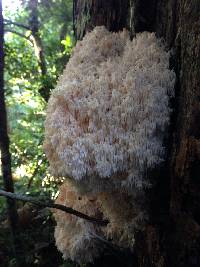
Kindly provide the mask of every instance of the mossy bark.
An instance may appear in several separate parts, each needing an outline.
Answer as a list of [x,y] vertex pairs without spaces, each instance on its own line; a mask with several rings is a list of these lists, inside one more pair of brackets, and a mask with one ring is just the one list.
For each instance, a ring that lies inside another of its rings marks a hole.
[[132,36],[141,31],[152,31],[156,32],[157,36],[164,38],[169,49],[173,49],[173,55],[170,63],[176,72],[177,78],[175,89],[175,98],[172,103],[173,109],[169,139],[167,144],[168,152],[168,158],[166,162],[165,168],[161,171],[155,187],[149,192],[150,212],[150,219],[145,231],[137,233],[135,249],[133,260],[136,266],[183,267],[200,266],[200,144],[200,32],[200,0],[127,0],[123,1],[119,0],[115,1],[109,0],[76,0],[74,7],[75,27],[77,39],[81,39],[87,31],[98,25],[105,25],[110,31],[118,31],[125,27],[130,30]]

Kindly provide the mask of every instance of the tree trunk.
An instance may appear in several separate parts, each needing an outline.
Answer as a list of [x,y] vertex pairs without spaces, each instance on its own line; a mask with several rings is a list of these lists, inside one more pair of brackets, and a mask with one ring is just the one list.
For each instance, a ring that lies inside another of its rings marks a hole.
[[[0,144],[1,166],[2,174],[5,191],[14,192],[14,188],[13,183],[11,167],[11,155],[9,149],[9,139],[7,129],[7,117],[5,101],[4,92],[4,51],[3,47],[4,43],[4,29],[3,25],[2,6],[2,1],[0,0]],[[13,241],[14,255],[16,259],[19,266],[22,266],[21,262],[19,236],[18,229],[19,231],[18,219],[18,215],[15,200],[11,199],[7,199],[7,208],[8,218],[11,230]]]
[[38,0],[30,0],[28,3],[29,12],[30,14],[29,23],[30,31],[31,29],[33,43],[36,57],[38,61],[39,67],[41,74],[42,82],[42,86],[39,90],[39,92],[46,102],[49,98],[50,92],[49,84],[47,84],[48,75],[47,73],[47,69],[44,52],[42,41],[39,30],[38,10]]
[[125,27],[130,31],[132,36],[141,31],[152,31],[156,32],[157,36],[165,39],[168,48],[173,49],[174,52],[170,62],[176,73],[177,77],[175,88],[175,98],[172,103],[174,111],[171,118],[170,137],[167,145],[168,151],[168,157],[165,168],[161,173],[156,185],[149,194],[149,199],[151,208],[149,221],[145,231],[139,232],[136,236],[135,252],[133,256],[134,266],[160,266],[179,267],[200,266],[200,160],[200,129],[199,125],[200,121],[200,28],[200,4],[199,0],[111,0],[74,0],[74,15],[75,31],[77,39],[82,39],[85,33],[97,25],[105,25],[110,31],[118,31]]

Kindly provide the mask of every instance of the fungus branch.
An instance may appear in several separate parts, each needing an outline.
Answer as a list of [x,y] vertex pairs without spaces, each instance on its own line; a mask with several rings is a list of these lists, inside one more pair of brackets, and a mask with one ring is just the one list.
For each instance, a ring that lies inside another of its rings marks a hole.
[[73,209],[69,207],[63,205],[57,204],[52,203],[51,200],[45,201],[37,200],[31,197],[26,196],[13,193],[4,191],[0,189],[0,196],[3,196],[7,198],[19,200],[23,202],[29,202],[40,207],[45,207],[57,209],[61,210],[67,213],[69,213],[78,217],[86,220],[93,223],[98,224],[102,226],[106,226],[108,223],[108,221],[107,220],[103,220],[92,217]]

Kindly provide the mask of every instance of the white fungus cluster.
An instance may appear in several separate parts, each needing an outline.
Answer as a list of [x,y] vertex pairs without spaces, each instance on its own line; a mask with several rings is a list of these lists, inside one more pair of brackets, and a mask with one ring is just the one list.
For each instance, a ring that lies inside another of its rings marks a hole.
[[68,182],[63,185],[57,202],[72,207],[92,216],[108,218],[110,222],[107,227],[100,227],[59,211],[55,213],[57,224],[55,232],[56,244],[66,258],[82,262],[90,262],[101,253],[102,247],[97,245],[98,238],[113,240],[114,244],[124,247],[132,247],[134,238],[134,230],[141,213],[135,201],[144,187],[149,185],[146,172],[164,160],[164,152],[163,139],[169,120],[170,110],[169,101],[173,94],[175,75],[173,71],[169,70],[169,53],[165,51],[164,46],[160,40],[156,38],[154,33],[139,33],[131,42],[128,32],[111,33],[103,27],[96,27],[93,31],[87,34],[82,41],[78,42],[67,66],[49,100],[45,128],[45,136],[44,149],[50,164],[50,173],[57,177],[69,177],[73,182],[73,186]]
[[127,31],[112,34],[103,27],[96,27],[92,32],[87,34],[83,40],[77,43],[72,56],[66,68],[50,98],[48,105],[47,117],[45,126],[46,136],[44,147],[48,159],[50,163],[50,172],[55,176],[71,177],[78,181],[86,179],[103,179],[102,183],[108,179],[115,183],[114,177],[116,173],[124,173],[120,183],[125,186],[141,187],[147,183],[143,178],[146,170],[151,168],[162,161],[164,155],[163,134],[169,121],[170,110],[169,105],[169,96],[173,95],[174,72],[169,70],[169,53],[165,52],[163,46],[153,33],[146,32],[139,34],[131,42]]
[[[55,203],[69,206],[84,213],[99,219],[108,219],[109,221],[108,225],[101,227],[97,225],[70,214],[65,213],[59,210],[55,210],[54,214],[57,224],[55,231],[56,244],[59,250],[62,252],[64,259],[70,259],[79,263],[89,262],[93,262],[94,259],[100,256],[106,246],[108,240],[112,240],[112,243],[122,248],[133,248],[134,240],[134,232],[137,227],[137,224],[140,219],[140,216],[137,210],[128,196],[118,192],[112,192],[112,194],[105,192],[96,194],[92,193],[88,194],[81,194],[71,182],[67,181],[61,186],[59,195]],[[120,203],[120,204],[116,209],[116,203]]]

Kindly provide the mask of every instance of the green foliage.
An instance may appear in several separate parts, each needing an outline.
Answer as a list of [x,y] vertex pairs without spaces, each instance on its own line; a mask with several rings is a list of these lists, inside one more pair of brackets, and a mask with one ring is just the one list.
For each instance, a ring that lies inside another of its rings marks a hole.
[[[8,118],[8,129],[10,140],[10,149],[12,157],[12,165],[13,177],[15,184],[15,191],[24,194],[28,194],[38,197],[48,197],[55,198],[57,191],[58,181],[48,174],[48,164],[42,148],[46,107],[46,103],[40,94],[42,87],[52,89],[55,85],[58,77],[62,71],[69,58],[74,43],[72,27],[72,0],[40,0],[38,6],[39,32],[42,42],[47,69],[47,75],[41,75],[38,59],[35,55],[34,47],[31,41],[26,38],[32,33],[28,30],[6,22],[5,29],[5,42],[4,46],[5,56],[5,68],[4,72],[7,112]],[[4,18],[25,25],[29,25],[29,19],[28,0],[24,0],[16,9],[6,8],[7,1],[4,8]],[[26,231],[25,236],[21,238],[27,242],[30,246],[36,236],[39,240],[42,231],[43,243],[51,231],[51,238],[53,238],[53,227],[50,221],[49,226],[45,228],[45,223],[36,231],[34,227]],[[36,256],[27,251],[26,257],[30,267],[34,261],[34,266],[52,266],[48,261],[48,257],[45,259],[38,256],[36,264]],[[6,203],[5,199],[0,197],[0,224],[6,217]],[[14,266],[14,258],[11,252],[6,251],[9,261],[8,266]],[[6,239],[6,245],[10,246],[8,235],[2,236],[3,232],[0,232],[0,241]],[[14,30],[25,37],[9,32]],[[0,172],[0,189],[3,185]],[[46,265],[42,265],[46,259]],[[67,264],[68,267],[73,265]],[[27,232],[30,232],[27,236]],[[49,232],[45,234],[45,231]]]
[[[44,50],[45,59],[47,67],[47,75],[45,76],[40,74],[39,63],[34,51],[34,47],[30,40],[9,32],[9,29],[19,32],[27,37],[30,36],[31,32],[23,28],[8,23],[5,27],[6,31],[5,38],[5,85],[7,109],[9,126],[9,134],[11,143],[10,147],[12,155],[12,159],[13,177],[15,181],[15,188],[23,193],[40,195],[47,194],[54,198],[57,190],[57,184],[55,180],[50,177],[47,170],[48,166],[42,147],[43,139],[46,104],[40,94],[43,88],[53,88],[59,75],[63,70],[63,68],[69,58],[74,42],[72,28],[72,1],[67,1],[61,0],[55,1],[51,0],[49,1],[43,0],[39,2],[38,8],[39,30]],[[5,18],[12,21],[25,25],[29,25],[29,15],[28,2],[27,0],[14,11],[8,8],[4,8]]]
[[61,41],[61,44],[65,45],[64,46],[64,53],[69,56],[71,53],[72,48],[73,46],[73,42],[71,37],[69,36],[71,35],[66,35],[66,38],[65,39]]
[[34,192],[40,192],[41,190],[39,183],[41,184],[41,177],[46,173],[47,163],[42,150],[42,146],[44,127],[45,110],[46,104],[41,97],[38,92],[41,81],[38,75],[37,62],[32,47],[28,44],[26,40],[14,35],[15,36],[6,36],[5,50],[6,54],[5,61],[5,81],[6,99],[8,118],[9,132],[11,144],[10,147],[12,156],[13,170],[13,176],[16,181],[16,189],[26,189],[30,179],[34,174],[33,184],[36,184],[32,188]]
[[[44,41],[44,45],[46,54],[46,58],[48,66],[56,77],[62,72],[64,66],[68,60],[70,55],[71,49],[74,43],[73,32],[72,19],[72,15],[73,1],[66,0],[56,0],[58,1],[50,0],[42,0],[40,6],[39,14],[40,16],[40,20],[43,25],[43,29],[41,32],[41,36]],[[61,42],[67,38],[70,39],[70,43],[67,48],[63,42]]]

